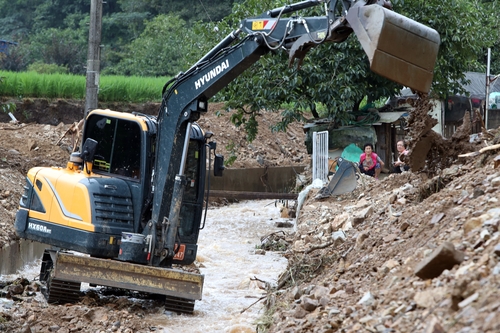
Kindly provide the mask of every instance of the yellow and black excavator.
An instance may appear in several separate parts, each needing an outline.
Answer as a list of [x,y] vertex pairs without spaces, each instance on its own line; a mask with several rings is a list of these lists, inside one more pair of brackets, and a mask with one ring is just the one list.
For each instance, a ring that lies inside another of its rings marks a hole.
[[[46,282],[48,302],[65,302],[78,300],[81,282],[162,295],[166,297],[166,309],[189,313],[193,311],[195,301],[202,299],[203,275],[181,269],[195,261],[199,231],[204,227],[203,213],[207,173],[210,169],[213,154],[214,174],[221,177],[223,169],[223,156],[215,154],[216,144],[210,141],[212,133],[204,132],[196,122],[207,109],[208,100],[265,54],[273,50],[283,49],[288,52],[291,65],[297,58],[301,62],[309,49],[326,42],[342,42],[354,31],[368,57],[372,71],[420,92],[429,92],[440,40],[436,31],[392,11],[390,3],[384,0],[307,0],[270,10],[254,18],[244,19],[239,26],[190,68],[165,84],[162,94],[162,103],[157,117],[95,109],[85,117],[82,146],[78,152],[72,154],[66,167],[36,167],[29,170],[15,223],[16,232],[20,238],[41,242],[50,246],[43,255],[40,279]],[[324,16],[308,17],[286,15],[315,6],[324,6]]]

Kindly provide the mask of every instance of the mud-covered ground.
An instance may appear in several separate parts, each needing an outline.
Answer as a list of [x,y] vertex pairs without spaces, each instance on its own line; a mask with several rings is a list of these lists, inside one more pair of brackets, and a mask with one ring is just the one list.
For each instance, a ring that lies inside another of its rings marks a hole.
[[[486,150],[474,156],[463,157],[459,155],[497,144],[497,129],[482,135],[477,142],[469,143],[468,126],[461,127],[452,139],[444,140],[430,132],[432,120],[427,119],[424,105],[411,116],[409,133],[411,153],[408,161],[417,172],[389,175],[379,181],[361,176],[356,191],[338,197],[315,199],[318,188],[310,188],[300,209],[295,232],[289,232],[283,238],[288,245],[289,268],[283,273],[278,290],[270,290],[266,302],[269,310],[257,326],[257,331],[292,332],[500,332],[500,306],[498,285],[500,281],[499,206],[500,169],[496,169],[497,149]],[[49,305],[40,297],[30,296],[37,287],[36,281],[24,281],[26,286],[10,292],[14,304],[9,308],[0,308],[0,327],[12,332],[109,332],[150,332],[155,330],[148,321],[148,312],[154,308],[145,303],[138,312],[126,298],[101,304],[99,298],[90,297],[79,306]],[[62,147],[54,145],[69,125],[31,125],[17,129],[4,129],[21,125],[2,123],[0,133],[0,224],[4,241],[12,236],[12,224],[23,182],[24,173],[33,165],[60,165],[67,160],[69,143],[64,140]],[[301,127],[284,134],[270,133],[249,146],[241,140],[243,166],[258,162],[254,154],[266,155],[270,163],[297,163],[307,160]],[[223,133],[216,140],[245,136],[220,118],[212,117],[205,120],[214,133]]]

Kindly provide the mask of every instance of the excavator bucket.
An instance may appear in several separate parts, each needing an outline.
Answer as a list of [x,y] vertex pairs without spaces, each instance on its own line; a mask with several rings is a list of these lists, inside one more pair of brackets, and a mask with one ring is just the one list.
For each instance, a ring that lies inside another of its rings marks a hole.
[[347,193],[351,192],[355,189],[357,184],[356,169],[354,163],[348,161],[340,157],[337,162],[338,168],[330,182],[326,187],[321,188],[317,195],[314,198],[319,199],[327,198],[333,195],[338,195]]
[[370,61],[370,69],[374,72],[387,78],[419,92],[428,93],[432,82],[434,68],[440,43],[439,34],[435,30],[378,5],[368,5],[366,6],[355,6],[348,10],[347,20],[361,44]]

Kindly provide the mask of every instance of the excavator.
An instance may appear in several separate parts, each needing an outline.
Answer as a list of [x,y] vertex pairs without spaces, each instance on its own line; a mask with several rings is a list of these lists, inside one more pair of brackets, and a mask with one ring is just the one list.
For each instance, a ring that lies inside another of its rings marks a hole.
[[[29,170],[15,221],[15,231],[20,238],[39,242],[48,245],[42,257],[40,278],[45,284],[45,295],[50,303],[79,301],[81,282],[96,286],[103,286],[159,295],[165,297],[165,308],[176,312],[193,313],[196,300],[202,300],[204,276],[188,268],[196,259],[199,232],[205,225],[206,207],[212,161],[214,176],[222,176],[225,158],[216,152],[216,142],[211,141],[212,133],[204,131],[196,122],[208,109],[208,100],[264,55],[277,49],[288,52],[290,65],[301,63],[310,49],[326,42],[342,43],[354,32],[368,57],[371,70],[405,86],[425,93],[429,91],[440,41],[439,34],[434,30],[394,12],[386,0],[307,0],[269,10],[257,17],[243,19],[240,25],[186,71],[178,74],[163,86],[161,105],[157,116],[98,109],[89,112],[84,121],[82,144],[79,151],[72,153],[66,167],[35,167]],[[308,17],[299,16],[296,12],[319,5],[325,15]]]

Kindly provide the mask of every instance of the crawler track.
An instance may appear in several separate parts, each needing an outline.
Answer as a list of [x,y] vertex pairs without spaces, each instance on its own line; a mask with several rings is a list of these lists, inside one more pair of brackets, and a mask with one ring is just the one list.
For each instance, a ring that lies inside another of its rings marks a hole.
[[68,303],[75,303],[79,301],[80,297],[80,291],[81,283],[74,282],[70,282],[56,279],[51,279],[50,283],[48,283],[47,289],[47,295],[46,295],[48,303],[57,303],[61,304]]
[[164,305],[166,310],[183,313],[193,313],[195,304],[195,302],[196,301],[187,299],[169,296],[165,296],[165,303]]

